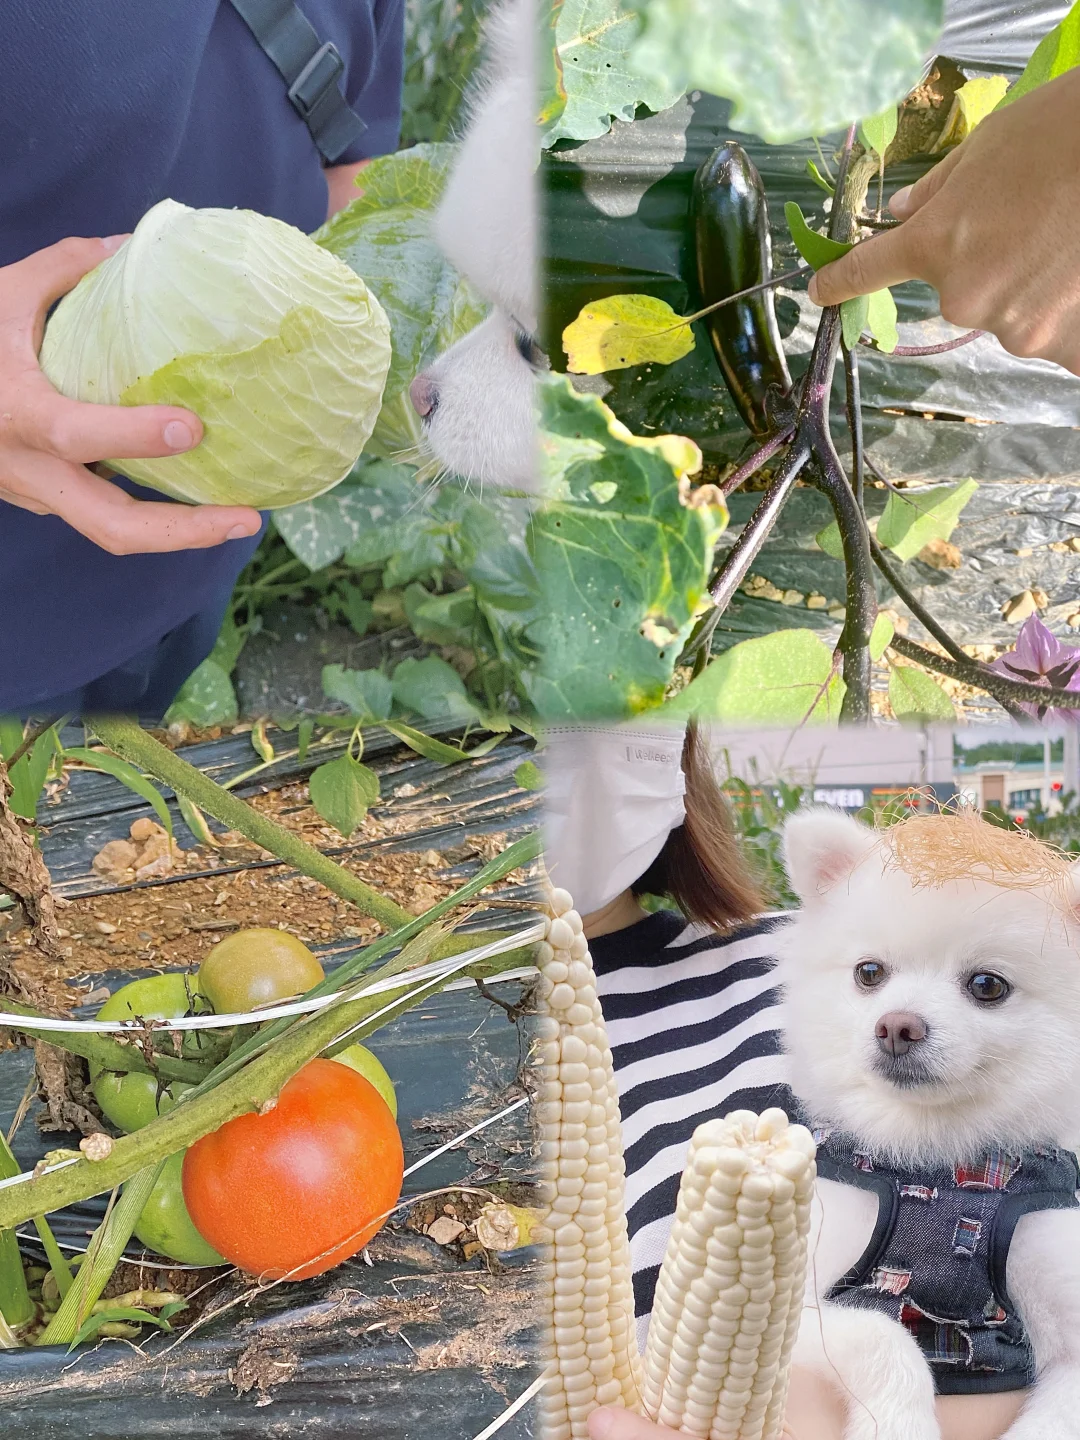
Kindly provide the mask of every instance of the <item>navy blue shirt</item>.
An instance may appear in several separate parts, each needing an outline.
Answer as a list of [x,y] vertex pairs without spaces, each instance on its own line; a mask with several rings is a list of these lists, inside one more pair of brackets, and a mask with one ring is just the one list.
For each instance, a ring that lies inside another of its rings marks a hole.
[[[149,208],[165,197],[195,207],[247,207],[312,232],[327,217],[327,188],[314,140],[289,101],[281,76],[227,0],[4,0],[0,22],[0,265],[7,265],[67,236],[103,236],[131,231]],[[198,613],[222,607],[258,538],[168,555],[110,556],[55,517],[42,517],[0,501],[0,713],[25,710],[78,689],[145,651]],[[335,163],[345,164],[394,150],[399,140],[403,52],[404,0],[299,0],[321,39],[334,42],[345,60],[344,94],[368,127],[357,144]],[[127,483],[130,492],[148,499],[162,497]]]

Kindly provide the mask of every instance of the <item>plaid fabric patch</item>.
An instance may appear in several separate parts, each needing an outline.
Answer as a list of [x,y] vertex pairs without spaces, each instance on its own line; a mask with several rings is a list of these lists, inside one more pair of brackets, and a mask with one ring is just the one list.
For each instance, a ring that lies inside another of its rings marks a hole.
[[956,1166],[954,1172],[957,1187],[963,1188],[996,1191],[1006,1189],[1010,1181],[1020,1169],[1021,1161],[1019,1157],[1010,1155],[1002,1151],[993,1151],[980,1166]]
[[900,1296],[906,1291],[911,1281],[911,1271],[879,1267],[873,1273],[871,1284],[873,1289],[895,1296]]
[[927,1315],[913,1303],[905,1302],[901,1310],[900,1321],[918,1342],[928,1362],[952,1366],[966,1366],[971,1363],[973,1352],[972,1341],[961,1323],[943,1322]]
[[938,1188],[915,1184],[905,1184],[900,1186],[899,1191],[900,1197],[913,1199],[928,1203],[938,1199],[939,1193]]
[[868,1152],[853,1151],[853,1162],[855,1167],[861,1171],[866,1172],[874,1172],[874,1165],[872,1157]]
[[976,1255],[984,1228],[981,1220],[962,1217],[957,1221],[953,1237],[953,1250],[955,1254],[963,1255],[972,1259]]
[[1007,1312],[992,1299],[987,1305],[983,1313],[984,1321],[987,1326],[1000,1326],[1005,1324],[1008,1318]]

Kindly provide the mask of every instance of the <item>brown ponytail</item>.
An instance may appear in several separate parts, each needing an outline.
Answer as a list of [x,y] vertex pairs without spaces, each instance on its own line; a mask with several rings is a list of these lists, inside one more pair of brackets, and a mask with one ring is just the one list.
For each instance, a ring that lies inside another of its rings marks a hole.
[[691,722],[687,731],[682,760],[685,782],[685,820],[670,833],[658,857],[631,888],[635,896],[648,894],[672,898],[687,919],[722,932],[747,921],[765,908],[764,898],[743,857],[731,821],[728,803],[718,783],[696,725]]

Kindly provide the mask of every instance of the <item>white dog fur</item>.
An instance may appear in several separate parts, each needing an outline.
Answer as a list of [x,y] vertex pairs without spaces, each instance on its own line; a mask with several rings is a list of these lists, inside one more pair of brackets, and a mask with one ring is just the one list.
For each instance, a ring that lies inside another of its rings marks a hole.
[[[786,1041],[793,1089],[817,1122],[836,1126],[895,1159],[955,1163],[996,1145],[1015,1149],[1046,1142],[1074,1149],[1080,1135],[1080,882],[1075,887],[1078,912],[1066,913],[1048,893],[1003,888],[976,880],[916,889],[896,867],[886,867],[873,831],[836,811],[808,811],[790,820],[784,836],[788,874],[803,906],[780,940],[778,976],[784,991]],[[931,1373],[915,1341],[900,1324],[878,1313],[835,1306],[822,1298],[866,1250],[878,1209],[874,1193],[820,1179],[810,1241],[811,1267],[795,1362],[817,1370],[849,1391],[845,1440],[940,1440]],[[1038,1381],[1004,1440],[1077,1440],[1080,1435],[1080,1209],[1026,1214],[1017,1225],[1007,1265],[1007,1287],[1028,1331],[1037,1361]],[[887,1011],[913,1010],[928,1022],[928,1058],[938,1075],[933,1083],[900,1089],[874,1069],[876,1020]],[[1004,976],[1013,989],[1002,1005],[981,1006],[965,991],[964,980],[977,969]],[[854,968],[867,957],[885,963],[889,976],[869,992],[856,986]]]
[[494,309],[487,319],[427,367],[413,382],[413,400],[422,420],[426,444],[444,469],[465,479],[536,490],[535,375],[544,361],[535,343],[539,309],[536,257],[538,130],[536,122],[535,44],[536,0],[510,0],[489,16],[486,33],[488,54],[470,103],[467,127],[435,219],[435,234],[448,259]]

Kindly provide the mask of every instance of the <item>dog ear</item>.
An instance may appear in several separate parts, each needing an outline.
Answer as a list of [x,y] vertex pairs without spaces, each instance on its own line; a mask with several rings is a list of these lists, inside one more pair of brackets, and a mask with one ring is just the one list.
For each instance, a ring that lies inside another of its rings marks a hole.
[[875,831],[844,813],[830,808],[804,810],[791,818],[784,827],[783,842],[785,865],[791,885],[803,903],[808,904],[822,897],[850,875],[855,866],[871,851],[876,843]]

